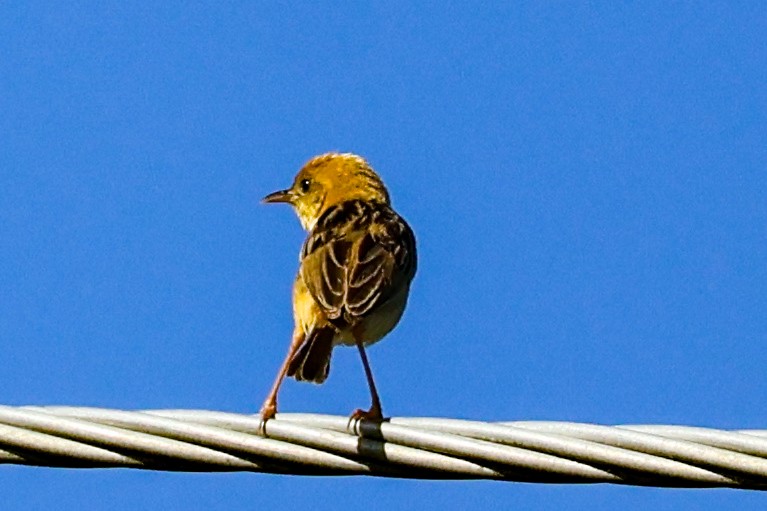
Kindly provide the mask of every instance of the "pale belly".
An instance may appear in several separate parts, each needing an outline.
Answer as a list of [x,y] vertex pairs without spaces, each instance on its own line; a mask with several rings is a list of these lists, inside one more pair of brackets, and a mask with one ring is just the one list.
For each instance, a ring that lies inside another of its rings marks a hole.
[[[408,287],[404,287],[398,294],[394,296],[385,304],[379,308],[372,314],[365,318],[361,324],[357,326],[357,330],[362,332],[363,341],[366,346],[373,344],[380,340],[394,328],[400,320],[405,308],[409,291]],[[355,342],[350,329],[339,332],[334,341],[335,345],[341,344],[349,346],[354,346]]]
[[[377,309],[356,326],[356,331],[361,332],[364,345],[370,345],[380,340],[396,326],[404,311],[408,296],[409,286],[405,286],[402,290]],[[320,313],[315,302],[307,290],[305,285],[299,275],[295,282],[294,291],[294,315],[297,326],[307,333],[314,327],[313,321]],[[335,346],[341,344],[354,347],[355,341],[350,328],[338,332],[333,342]]]

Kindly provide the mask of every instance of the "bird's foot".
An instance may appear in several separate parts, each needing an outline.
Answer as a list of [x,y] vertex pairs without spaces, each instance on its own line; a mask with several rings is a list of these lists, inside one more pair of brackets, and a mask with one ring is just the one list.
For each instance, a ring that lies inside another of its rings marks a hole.
[[347,428],[351,432],[359,436],[359,424],[360,420],[379,422],[385,421],[380,406],[374,405],[368,410],[357,409],[350,415]]
[[384,418],[380,407],[373,407],[367,411],[360,409],[358,409],[353,412],[350,417],[351,420],[359,420],[361,419],[375,421],[383,421]]
[[277,406],[275,401],[271,401],[267,400],[262,406],[259,412],[261,419],[259,427],[259,432],[262,436],[266,436],[266,424],[268,420],[275,418],[277,410]]

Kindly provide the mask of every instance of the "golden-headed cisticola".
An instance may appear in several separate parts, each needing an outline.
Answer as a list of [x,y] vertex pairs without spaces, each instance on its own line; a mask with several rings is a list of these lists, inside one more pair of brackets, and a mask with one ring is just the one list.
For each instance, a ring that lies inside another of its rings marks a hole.
[[379,340],[396,326],[405,308],[411,282],[416,271],[416,248],[414,234],[406,222],[391,207],[389,194],[380,177],[362,157],[352,154],[329,153],[313,158],[300,169],[290,188],[272,193],[263,199],[268,203],[288,203],[295,209],[302,226],[309,232],[300,252],[300,265],[293,289],[293,310],[295,326],[287,356],[261,409],[262,419],[274,418],[277,408],[277,394],[286,375],[301,381],[321,383],[328,377],[332,348],[340,344],[358,347],[371,395],[372,404],[368,411],[356,410],[352,417],[382,420],[382,409],[364,347]]

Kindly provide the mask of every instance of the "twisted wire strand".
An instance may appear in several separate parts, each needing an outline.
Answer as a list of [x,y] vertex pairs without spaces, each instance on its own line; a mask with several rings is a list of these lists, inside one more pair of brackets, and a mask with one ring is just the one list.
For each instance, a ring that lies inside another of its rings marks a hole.
[[264,423],[259,416],[200,410],[155,410],[135,411],[74,407],[13,407],[0,405],[0,463],[73,468],[119,467],[175,471],[245,471],[305,475],[369,475],[406,478],[439,479],[486,479],[547,483],[607,483],[670,487],[723,487],[767,489],[767,430],[729,431],[682,426],[652,425],[606,426],[565,422],[486,422],[431,418],[393,418],[386,422],[352,421],[345,417],[307,414],[282,414]]

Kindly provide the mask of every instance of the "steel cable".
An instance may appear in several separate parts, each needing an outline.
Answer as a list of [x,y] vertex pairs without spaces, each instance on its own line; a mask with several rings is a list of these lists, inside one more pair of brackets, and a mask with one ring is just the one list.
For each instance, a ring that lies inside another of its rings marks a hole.
[[259,416],[200,410],[156,410],[134,411],[71,407],[13,407],[0,405],[0,463],[73,468],[119,467],[175,471],[245,471],[305,475],[369,475],[406,478],[443,479],[487,479],[547,483],[608,483],[670,487],[727,487],[767,489],[767,430],[728,431],[684,426],[648,425],[605,426],[564,422],[486,422],[430,418],[393,418],[385,422],[351,421],[346,417],[304,414],[282,414],[264,423]]

